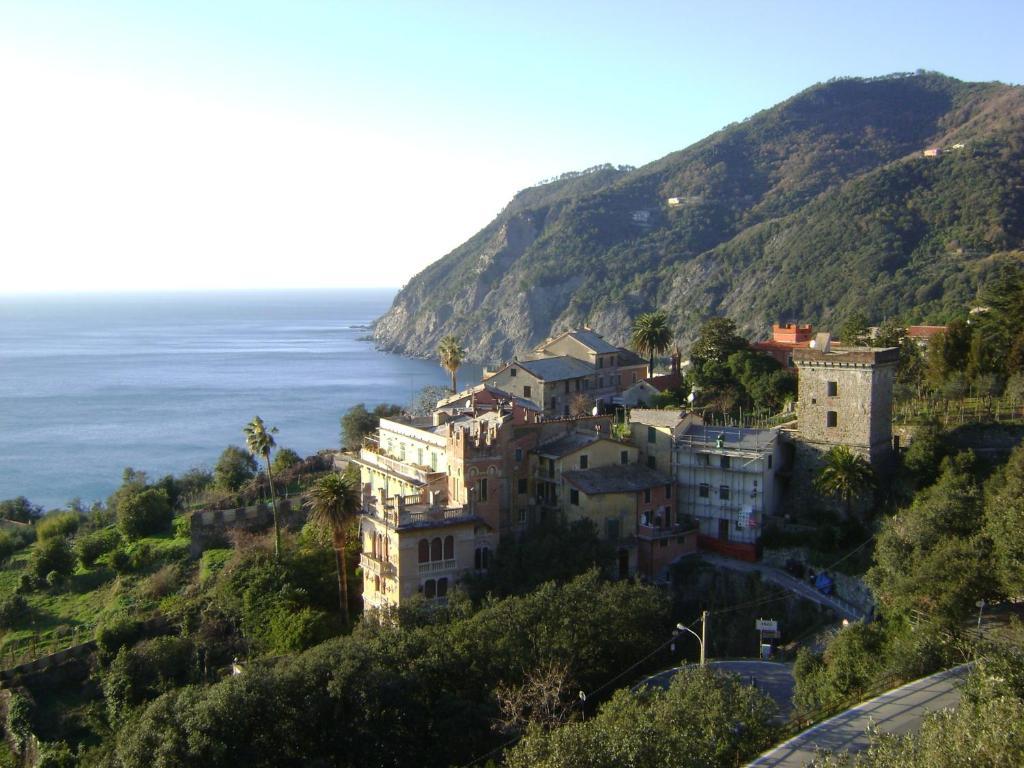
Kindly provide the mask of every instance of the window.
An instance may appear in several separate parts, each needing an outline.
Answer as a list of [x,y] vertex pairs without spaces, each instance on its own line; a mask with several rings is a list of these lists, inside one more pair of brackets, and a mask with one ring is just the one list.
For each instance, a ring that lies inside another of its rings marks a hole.
[[487,570],[489,566],[489,547],[481,547],[476,549],[474,555],[474,566],[476,571]]
[[526,494],[528,491],[526,478],[520,478],[517,482],[517,492],[520,494]]
[[430,465],[432,470],[437,471],[437,454],[431,451],[431,458]]
[[706,483],[701,483],[699,487],[699,497],[704,498],[709,497],[709,485]]
[[532,397],[532,389],[530,385],[523,385],[523,396],[528,399]]
[[700,466],[709,466],[710,461],[710,457],[708,454],[700,453],[697,456],[697,464]]
[[518,521],[521,525],[526,522],[526,507],[521,507],[518,511]]
[[634,372],[631,377],[632,379],[631,383],[634,384],[637,382],[637,374]]
[[660,540],[660,546],[663,547],[667,547],[668,543],[668,539],[664,538]]
[[430,544],[427,539],[421,539],[418,546],[419,548],[418,559],[419,563],[425,563],[430,561]]
[[826,411],[826,427],[832,428],[837,426],[837,411]]
[[589,464],[589,458],[587,454],[581,454],[579,459],[579,463],[580,469],[587,469]]
[[719,495],[721,500],[730,500],[730,490],[729,486],[723,485],[720,488]]
[[442,598],[446,597],[447,593],[448,583],[448,579],[445,577],[437,580],[437,597]]
[[838,383],[835,381],[827,381],[827,396],[832,397],[836,397],[838,394]]
[[423,594],[426,599],[434,599],[436,596],[436,581],[432,579],[428,579],[423,586]]
[[600,375],[597,380],[597,386],[599,389],[604,387],[604,378]]
[[523,460],[523,448],[515,448],[515,462],[519,462]]
[[422,448],[417,448],[417,463],[420,467],[424,465],[424,452]]
[[723,455],[724,456],[720,456],[720,467],[724,469],[730,468],[731,464],[731,457]]
[[484,502],[488,501],[488,487],[487,478],[481,478],[478,482],[478,497],[479,501]]
[[576,393],[581,391],[581,380],[579,379],[575,379],[575,389]]
[[552,396],[550,406],[552,410],[556,409],[557,405],[557,398]]
[[512,377],[516,377],[517,375],[517,369],[513,367],[513,368],[510,369],[510,376]]
[[644,489],[644,503],[650,503],[651,501],[651,490],[651,488]]
[[604,358],[599,356],[598,361],[598,368],[603,370],[604,366]]
[[620,451],[620,464],[624,465],[628,464],[629,455],[627,451]]
[[773,456],[772,455],[768,455],[767,460],[767,466],[770,470],[772,467]]
[[569,380],[565,380],[564,385],[564,390],[565,394],[569,394],[570,392],[570,382]]
[[669,484],[665,486],[665,498],[667,499],[671,499],[672,497],[672,486],[673,485]]
[[608,518],[606,521],[606,528],[607,538],[612,541],[616,541],[619,537],[619,522],[618,518]]
[[656,443],[657,436],[656,438],[657,433],[655,427],[648,427],[647,436],[647,442],[650,444]]
[[430,557],[431,561],[441,561],[443,558],[443,546],[442,541],[439,537],[432,539],[431,546]]
[[567,404],[563,406],[563,415],[567,417],[570,415],[570,408],[568,404]]
[[656,457],[650,454],[647,458],[647,466],[652,469],[656,469]]
[[576,489],[570,489],[570,504],[574,506],[579,506],[579,491]]
[[450,535],[444,539],[444,560],[451,560],[455,558],[454,547],[454,537]]

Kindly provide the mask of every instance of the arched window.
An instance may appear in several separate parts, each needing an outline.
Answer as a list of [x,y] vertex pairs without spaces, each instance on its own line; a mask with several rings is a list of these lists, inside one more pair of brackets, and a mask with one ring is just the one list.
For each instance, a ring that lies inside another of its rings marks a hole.
[[482,570],[482,552],[481,548],[476,548],[474,554],[474,569],[478,571]]
[[423,590],[424,596],[427,599],[434,599],[436,596],[436,584],[435,580],[431,579],[425,582]]
[[430,561],[430,545],[427,539],[420,539],[418,546],[418,559],[419,563],[425,563]]
[[430,561],[439,561],[443,559],[442,545],[442,541],[439,537],[433,539],[431,543],[430,554]]
[[489,547],[482,547],[482,568],[486,571],[489,567]]
[[450,535],[444,538],[444,559],[449,560],[454,559],[454,537]]
[[448,578],[440,578],[437,582],[436,593],[438,598],[446,597],[447,593],[448,583]]

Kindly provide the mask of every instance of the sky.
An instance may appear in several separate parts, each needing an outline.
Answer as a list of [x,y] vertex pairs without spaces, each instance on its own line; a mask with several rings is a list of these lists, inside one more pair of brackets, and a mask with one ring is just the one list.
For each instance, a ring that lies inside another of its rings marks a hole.
[[196,1],[0,1],[0,294],[278,288],[397,287],[487,224],[519,190],[564,172],[604,163],[643,165],[831,77],[931,69],[963,79],[1022,83],[1024,3],[1014,2],[660,2],[458,2]]

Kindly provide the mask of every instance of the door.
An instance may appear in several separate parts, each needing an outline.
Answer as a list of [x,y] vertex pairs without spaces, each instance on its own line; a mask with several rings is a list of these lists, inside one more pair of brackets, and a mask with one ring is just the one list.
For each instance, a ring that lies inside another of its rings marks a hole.
[[727,519],[719,519],[718,524],[718,538],[724,541],[728,541],[729,537],[729,531],[730,521]]

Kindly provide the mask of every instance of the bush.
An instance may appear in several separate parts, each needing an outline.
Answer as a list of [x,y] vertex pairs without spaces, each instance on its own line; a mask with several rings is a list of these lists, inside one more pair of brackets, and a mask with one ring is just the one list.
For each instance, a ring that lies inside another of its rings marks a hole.
[[96,639],[98,654],[101,662],[106,663],[112,660],[123,647],[130,646],[137,642],[142,633],[142,623],[121,614],[108,619],[96,628]]
[[79,513],[74,511],[63,511],[49,514],[38,520],[35,526],[37,536],[40,541],[56,537],[69,537],[78,531],[81,520]]
[[115,528],[111,527],[99,530],[79,538],[76,543],[76,550],[78,558],[84,568],[93,568],[98,558],[116,548],[121,543],[121,533]]
[[118,525],[127,539],[133,540],[165,530],[171,523],[173,512],[166,492],[161,489],[149,488],[131,496],[118,506]]
[[221,571],[225,565],[235,552],[231,549],[221,549],[210,549],[203,552],[200,560],[199,569],[199,580],[200,584],[204,584],[211,578]]
[[44,581],[52,570],[60,574],[66,576],[70,575],[74,570],[76,559],[67,540],[62,537],[55,537],[38,542],[32,556],[30,563],[30,570],[38,582]]
[[58,588],[64,583],[65,578],[60,572],[53,570],[46,575],[46,584],[52,588]]
[[125,549],[119,547],[110,553],[108,558],[108,562],[115,571],[120,574],[128,573],[133,570],[132,558]]
[[16,593],[0,601],[0,629],[10,629],[29,614],[29,607],[25,598],[20,594]]
[[31,575],[23,572],[20,577],[16,589],[16,594],[26,594],[32,591],[35,586],[35,582]]
[[175,538],[187,539],[191,539],[191,516],[186,514],[175,517],[172,524],[173,531]]
[[150,576],[141,587],[142,593],[153,599],[160,599],[176,591],[180,580],[180,570],[176,564],[166,564],[155,573]]
[[161,637],[140,642],[132,648],[123,647],[119,650],[103,680],[103,690],[110,721],[115,724],[121,722],[134,707],[164,692],[197,679],[197,667],[194,648],[190,639],[175,637]]

